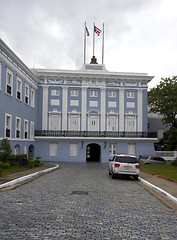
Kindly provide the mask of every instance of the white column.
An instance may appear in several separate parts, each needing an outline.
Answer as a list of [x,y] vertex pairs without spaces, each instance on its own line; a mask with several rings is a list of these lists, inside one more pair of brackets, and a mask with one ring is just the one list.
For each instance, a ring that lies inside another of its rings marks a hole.
[[81,129],[82,131],[86,131],[86,118],[87,102],[87,88],[82,88],[82,96],[81,103],[82,101],[81,114]]
[[124,127],[124,89],[120,89],[119,92],[119,131],[123,131],[125,130]]
[[142,130],[142,113],[143,113],[142,109],[143,111],[142,106],[143,108],[142,99],[142,89],[138,89],[138,94],[137,101],[138,111],[137,109],[138,113],[138,131],[141,132]]
[[106,89],[101,89],[101,103],[100,101],[101,107],[101,131],[105,131],[105,121],[106,107]]
[[42,116],[42,130],[47,130],[47,126],[48,120],[47,122],[48,118],[48,86],[42,86],[43,88],[43,101]]
[[67,112],[68,96],[68,91],[67,87],[63,87],[62,102],[62,130],[67,130]]

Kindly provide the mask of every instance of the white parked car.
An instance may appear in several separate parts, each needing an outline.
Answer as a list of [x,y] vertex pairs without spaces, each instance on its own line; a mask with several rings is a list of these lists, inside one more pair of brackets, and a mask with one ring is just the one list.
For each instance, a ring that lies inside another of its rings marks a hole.
[[121,175],[134,176],[132,177],[136,180],[138,180],[139,174],[139,166],[138,159],[135,157],[137,156],[127,155],[115,155],[112,160],[110,158],[109,163],[109,175],[112,175],[113,180],[116,176],[117,175]]

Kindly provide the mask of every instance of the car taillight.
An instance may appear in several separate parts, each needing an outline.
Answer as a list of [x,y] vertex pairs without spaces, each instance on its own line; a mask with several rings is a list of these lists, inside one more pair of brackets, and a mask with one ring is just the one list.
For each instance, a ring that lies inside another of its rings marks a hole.
[[115,167],[120,167],[120,164],[119,163],[115,163]]
[[135,165],[136,168],[139,168],[139,165]]
[[139,162],[142,162],[142,159],[140,159]]

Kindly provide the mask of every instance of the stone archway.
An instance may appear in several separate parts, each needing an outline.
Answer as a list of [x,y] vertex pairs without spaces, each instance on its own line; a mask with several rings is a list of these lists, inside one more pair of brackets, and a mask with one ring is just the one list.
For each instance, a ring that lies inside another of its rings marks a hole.
[[99,144],[91,143],[93,144],[88,144],[86,148],[86,162],[100,162],[101,158],[101,148]]

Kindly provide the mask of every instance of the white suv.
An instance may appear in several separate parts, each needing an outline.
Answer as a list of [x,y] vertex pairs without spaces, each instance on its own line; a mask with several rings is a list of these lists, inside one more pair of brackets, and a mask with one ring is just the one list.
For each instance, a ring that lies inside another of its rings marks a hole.
[[110,158],[109,167],[109,175],[112,175],[112,178],[115,178],[117,174],[118,175],[122,175],[133,176],[134,179],[137,180],[138,180],[139,174],[139,164],[137,159],[136,156],[128,155],[115,155],[112,160]]

